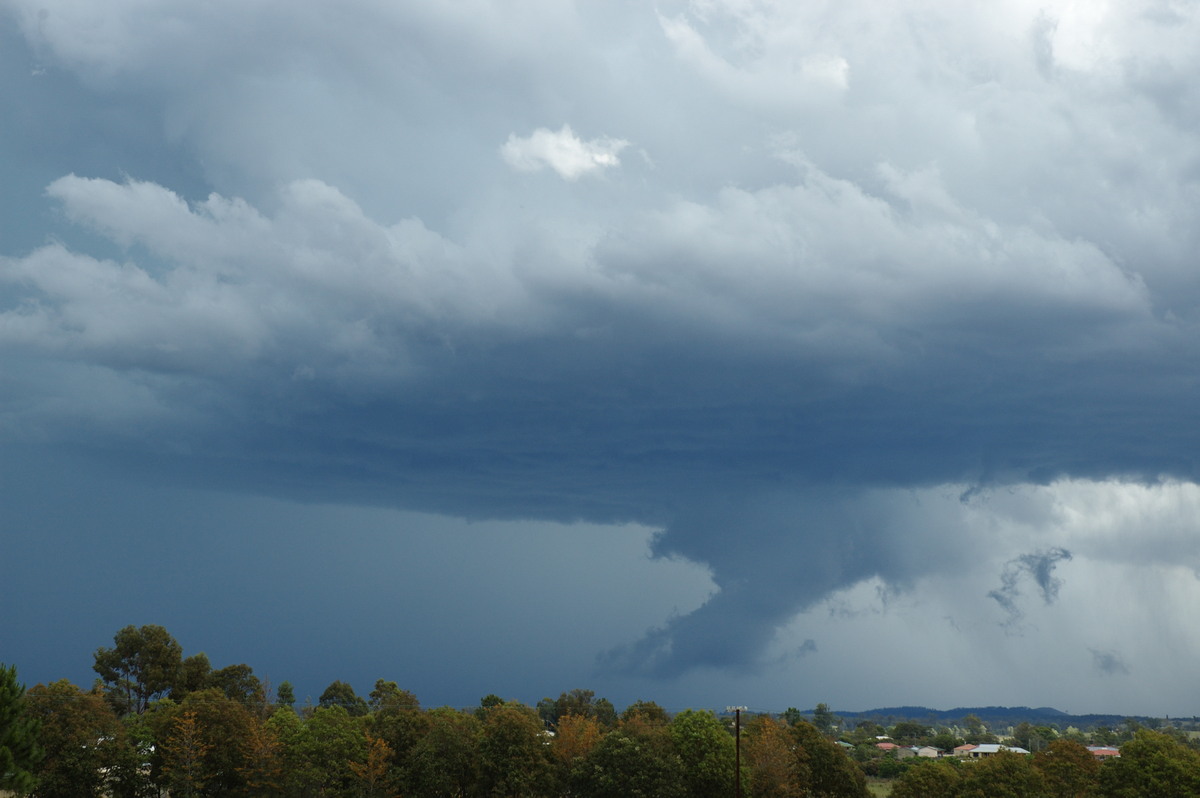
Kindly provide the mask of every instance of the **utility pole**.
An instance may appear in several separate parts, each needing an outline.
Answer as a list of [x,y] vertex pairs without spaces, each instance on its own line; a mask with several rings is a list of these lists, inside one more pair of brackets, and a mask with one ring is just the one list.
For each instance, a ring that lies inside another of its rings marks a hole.
[[741,798],[740,757],[740,712],[748,708],[744,706],[726,706],[726,712],[735,712],[735,798]]

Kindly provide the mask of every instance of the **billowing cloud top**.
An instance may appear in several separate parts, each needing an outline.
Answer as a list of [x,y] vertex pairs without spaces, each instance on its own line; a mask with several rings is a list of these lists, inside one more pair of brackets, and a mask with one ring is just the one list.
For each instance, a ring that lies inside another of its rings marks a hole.
[[[196,166],[175,186],[133,155],[86,174],[69,151],[54,156],[45,200],[67,223],[49,242],[0,257],[0,343],[7,361],[1,430],[6,439],[83,441],[100,451],[132,451],[184,472],[206,462],[236,489],[384,503],[466,516],[640,521],[662,527],[656,551],[709,564],[720,592],[704,607],[602,657],[607,666],[671,675],[699,665],[752,667],[794,612],[872,577],[900,586],[946,563],[903,556],[889,541],[899,534],[932,546],[903,492],[950,486],[967,501],[989,486],[1049,485],[1057,480],[1196,480],[1199,281],[1195,278],[1200,18],[1189,6],[998,3],[966,15],[937,4],[698,2],[661,5],[540,2],[405,6],[357,0],[328,14],[279,3],[39,3],[11,0],[5,8],[43,68],[92,96],[127,103],[164,149]],[[1057,540],[1012,555],[995,598],[1011,606],[1024,568],[1050,599]],[[731,627],[748,630],[746,645],[731,653],[714,643]],[[755,572],[778,585],[767,598],[746,588]],[[1098,668],[1120,671],[1120,657],[1096,648]],[[563,180],[531,179],[546,168]]]
[[557,133],[541,127],[524,139],[511,134],[500,151],[504,160],[515,169],[522,171],[537,171],[548,166],[565,179],[571,180],[604,168],[619,165],[618,152],[629,144],[625,141],[605,138],[584,142],[575,135],[568,125],[564,125]]

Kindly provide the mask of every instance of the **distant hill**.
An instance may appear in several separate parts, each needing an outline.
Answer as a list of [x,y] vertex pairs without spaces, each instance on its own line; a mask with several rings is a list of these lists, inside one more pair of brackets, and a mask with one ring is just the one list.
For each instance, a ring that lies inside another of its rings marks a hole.
[[931,725],[960,723],[965,716],[974,714],[990,727],[1001,727],[1014,726],[1022,722],[1028,722],[1035,725],[1074,726],[1081,729],[1087,729],[1099,726],[1119,726],[1129,717],[1143,724],[1149,717],[1102,714],[1072,715],[1051,707],[959,707],[947,710],[938,710],[920,706],[903,706],[880,708],[857,712],[836,710],[835,714],[849,721],[870,720],[883,725],[892,725],[900,721],[914,721]]

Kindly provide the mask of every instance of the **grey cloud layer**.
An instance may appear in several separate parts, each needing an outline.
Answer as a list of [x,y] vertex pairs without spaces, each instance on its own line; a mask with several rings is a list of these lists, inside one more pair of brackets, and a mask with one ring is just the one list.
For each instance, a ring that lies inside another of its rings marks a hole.
[[[139,91],[162,134],[203,163],[212,196],[184,198],[135,174],[124,183],[64,172],[47,193],[71,222],[101,234],[123,254],[111,259],[60,242],[0,258],[0,345],[13,357],[2,429],[11,436],[89,436],[256,490],[384,503],[470,516],[644,521],[664,527],[656,550],[710,564],[720,592],[703,607],[604,657],[609,666],[669,676],[693,666],[752,667],[782,622],[834,591],[875,576],[900,585],[945,566],[952,552],[907,559],[891,542],[899,534],[931,541],[888,491],[942,484],[1042,484],[1059,477],[1195,480],[1198,284],[1193,273],[1200,89],[1181,78],[1196,67],[1194,16],[1131,7],[1092,20],[1067,7],[1035,13],[1000,6],[974,21],[917,2],[885,11],[867,3],[817,11],[738,3],[668,4],[659,9],[528,3],[511,13],[485,2],[468,13],[357,2],[335,20],[280,6],[118,4],[98,18],[87,4],[8,4],[45,64],[77,72],[97,94]],[[732,653],[719,642],[736,625],[747,643]],[[1054,559],[1028,570],[1046,591]],[[1119,662],[1097,655],[1097,668],[1120,671]]]

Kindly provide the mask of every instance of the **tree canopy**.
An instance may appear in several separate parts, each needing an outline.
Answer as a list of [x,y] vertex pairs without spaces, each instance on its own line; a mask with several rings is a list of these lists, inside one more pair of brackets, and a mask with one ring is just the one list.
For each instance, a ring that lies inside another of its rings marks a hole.
[[37,739],[41,724],[36,718],[26,711],[25,686],[18,681],[16,667],[0,664],[0,791],[23,793],[32,789],[34,781],[34,769],[41,760],[42,751]]

